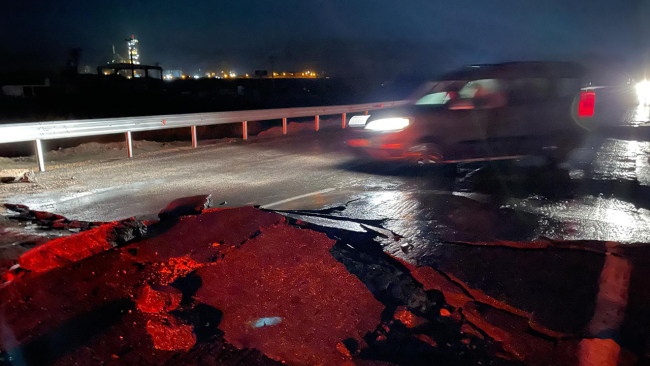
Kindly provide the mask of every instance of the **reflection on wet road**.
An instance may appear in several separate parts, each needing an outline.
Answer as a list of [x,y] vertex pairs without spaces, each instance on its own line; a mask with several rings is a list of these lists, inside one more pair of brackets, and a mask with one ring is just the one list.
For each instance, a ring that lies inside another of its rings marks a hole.
[[[531,331],[559,337],[583,337],[592,339],[580,341],[574,356],[576,364],[631,364],[649,360],[650,291],[648,282],[650,258],[649,244],[650,204],[650,143],[643,130],[626,131],[616,130],[617,138],[609,136],[607,131],[590,136],[568,161],[559,166],[540,164],[534,160],[517,162],[461,165],[455,170],[438,167],[391,167],[348,162],[338,165],[342,169],[360,172],[380,172],[380,176],[402,179],[398,188],[364,191],[319,211],[291,211],[292,216],[315,224],[349,229],[373,231],[372,225],[389,229],[392,233],[379,235],[384,251],[415,266],[412,270],[419,279],[431,276],[431,269],[460,284],[473,296],[487,296],[490,304],[502,312],[480,311],[492,326],[513,330],[519,316],[525,318],[527,324],[515,338],[522,343],[515,346],[539,356],[522,344]],[[534,347],[554,349],[541,338],[529,341]],[[642,126],[649,119],[635,118]],[[291,209],[299,207],[302,202],[293,202]],[[345,218],[353,218],[355,223],[346,222]],[[562,342],[555,344],[555,353]],[[641,110],[647,118],[648,109]]]
[[[632,141],[593,137],[585,147],[576,151],[568,162],[559,167],[548,165],[532,165],[527,162],[509,163],[493,163],[482,165],[461,165],[456,173],[436,167],[401,168],[392,173],[403,176],[405,184],[398,189],[367,192],[356,195],[341,215],[376,219],[381,217],[389,220],[389,224],[398,234],[408,237],[412,236],[427,247],[440,241],[467,240],[489,241],[494,240],[533,240],[539,237],[573,240],[609,240],[629,243],[650,241],[650,234],[646,229],[650,221],[650,142]],[[374,169],[350,163],[345,168],[361,170]]]

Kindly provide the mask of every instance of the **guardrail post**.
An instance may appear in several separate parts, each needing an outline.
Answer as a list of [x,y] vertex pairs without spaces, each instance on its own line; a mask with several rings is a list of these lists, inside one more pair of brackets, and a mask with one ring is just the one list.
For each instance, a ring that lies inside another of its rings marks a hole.
[[192,143],[192,147],[195,148],[197,147],[198,143],[197,139],[196,126],[191,126],[191,133]]
[[132,140],[131,132],[129,131],[125,133],[126,137],[126,143],[128,155],[129,159],[133,157]]
[[42,147],[41,140],[37,138],[34,142],[35,151],[37,164],[38,164],[39,170],[40,172],[44,172],[45,170],[44,160]]
[[243,129],[243,140],[247,140],[248,138],[247,125],[247,121],[243,121],[242,123]]
[[315,130],[318,131],[319,131],[319,115],[316,115],[315,118]]
[[286,135],[287,133],[287,118],[283,118],[282,121],[283,125],[282,126],[282,133]]
[[343,113],[342,116],[342,128],[345,129],[346,127],[346,113]]

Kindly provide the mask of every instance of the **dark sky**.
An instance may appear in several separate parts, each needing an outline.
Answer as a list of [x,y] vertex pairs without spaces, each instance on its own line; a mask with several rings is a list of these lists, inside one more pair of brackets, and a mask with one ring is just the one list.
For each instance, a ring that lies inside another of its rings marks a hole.
[[326,70],[332,76],[346,76],[367,73],[394,75],[413,73],[429,74],[460,64],[522,59],[572,59],[588,57],[602,57],[629,61],[639,55],[641,19],[638,13],[639,3],[646,0],[405,0],[285,0],[171,1],[103,0],[99,1],[77,0],[4,0],[0,17],[0,65],[5,70],[45,69],[58,70],[63,66],[69,47],[83,48],[82,63],[95,67],[109,60],[113,43],[124,54],[124,39],[134,33],[140,41],[142,60],[146,63],[159,62],[166,69],[181,68],[185,71],[232,69],[240,73],[268,67],[269,56],[275,55],[277,70]]

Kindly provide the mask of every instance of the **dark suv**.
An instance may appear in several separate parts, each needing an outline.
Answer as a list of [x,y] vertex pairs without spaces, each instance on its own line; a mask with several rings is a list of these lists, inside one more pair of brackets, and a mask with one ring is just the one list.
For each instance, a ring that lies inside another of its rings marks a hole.
[[[412,103],[403,108],[379,111],[369,116],[356,116],[349,121],[355,135],[346,142],[360,154],[383,160],[405,160],[440,163],[466,161],[511,159],[529,155],[544,155],[560,159],[578,143],[585,130],[593,129],[600,119],[614,118],[621,110],[607,91],[612,86],[597,86],[586,69],[574,63],[554,62],[518,62],[501,64],[473,66],[445,75],[437,81],[425,84],[412,97]],[[632,90],[628,80],[626,89]]]

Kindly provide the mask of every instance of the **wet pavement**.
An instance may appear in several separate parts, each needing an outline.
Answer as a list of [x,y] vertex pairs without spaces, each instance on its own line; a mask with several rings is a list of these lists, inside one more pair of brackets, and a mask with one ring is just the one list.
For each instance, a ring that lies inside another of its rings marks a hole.
[[[530,240],[540,236],[565,239],[611,240],[629,243],[649,241],[645,227],[649,219],[650,137],[646,130],[648,110],[641,108],[629,113],[629,119],[599,134],[589,136],[563,166],[540,165],[535,161],[459,165],[455,173],[437,166],[409,167],[359,162],[341,147],[346,131],[331,129],[285,137],[262,139],[246,143],[228,143],[143,156],[130,160],[89,161],[87,165],[64,165],[40,175],[38,184],[0,184],[0,201],[24,204],[35,210],[54,212],[70,218],[88,221],[109,221],[131,216],[149,218],[175,197],[211,193],[216,203],[225,206],[255,205],[275,209],[313,209],[338,205],[357,199],[349,213],[389,217],[397,226],[400,221],[418,222],[401,229],[400,236],[416,235],[431,224],[439,227],[438,232],[510,240]],[[480,216],[481,225],[472,225]]]
[[[44,359],[50,364],[75,364],[95,348],[104,353],[98,358],[118,364],[134,363],[132,349],[174,349],[180,356],[169,357],[153,352],[145,363],[194,364],[218,347],[243,364],[271,364],[273,360],[296,364],[432,364],[529,364],[533,365],[640,364],[650,363],[650,253],[648,224],[650,220],[650,138],[647,107],[629,111],[627,119],[590,136],[559,166],[535,159],[485,164],[462,164],[455,167],[381,164],[358,161],[341,148],[342,131],[331,130],[289,137],[184,150],[126,161],[104,161],[85,166],[64,167],[41,175],[39,184],[3,187],[1,199],[30,206],[23,222],[44,226],[31,212],[48,211],[67,216],[64,222],[111,221],[132,216],[153,220],[160,209],[177,197],[211,194],[213,211],[201,213],[206,206],[173,204],[161,223],[144,221],[149,230],[142,240],[135,236],[117,245],[113,240],[69,257],[54,252],[60,260],[51,270],[77,278],[90,278],[91,267],[105,260],[106,276],[123,270],[128,282],[108,277],[114,300],[128,312],[145,292],[163,302],[156,316],[136,313],[128,318],[136,327],[106,324],[106,332],[133,332],[153,341],[122,342],[117,353],[100,340],[83,349],[67,344],[74,353]],[[33,297],[44,281],[31,261],[17,259],[17,255],[44,260],[52,255],[36,255],[4,245],[5,268],[21,263],[4,275],[4,291],[30,292]],[[15,327],[25,309],[19,302],[4,307]],[[207,317],[218,318],[219,331],[198,326]],[[69,238],[85,235],[100,243],[91,224]],[[37,328],[48,339],[48,327],[18,328],[30,339]],[[43,306],[45,301],[63,301],[62,308],[77,308],[54,295],[30,306]],[[257,205],[280,214],[251,209],[226,209],[244,205]],[[190,283],[170,289],[165,287],[184,277]],[[82,292],[63,287],[60,294],[82,296]],[[90,311],[82,306],[69,315]],[[33,347],[17,338],[19,347]],[[174,221],[179,212],[188,218]],[[256,350],[247,354],[237,353],[248,348]],[[30,325],[43,321],[36,316]]]

